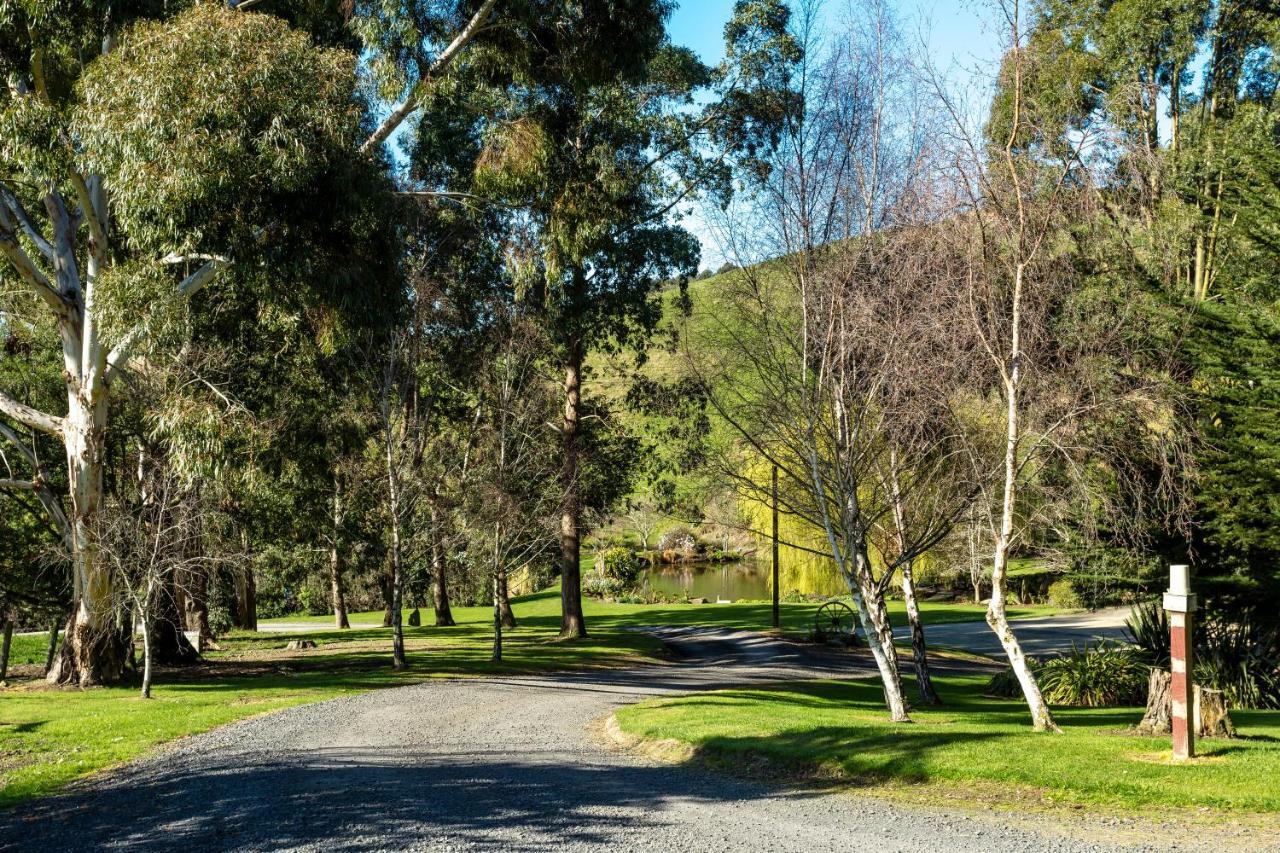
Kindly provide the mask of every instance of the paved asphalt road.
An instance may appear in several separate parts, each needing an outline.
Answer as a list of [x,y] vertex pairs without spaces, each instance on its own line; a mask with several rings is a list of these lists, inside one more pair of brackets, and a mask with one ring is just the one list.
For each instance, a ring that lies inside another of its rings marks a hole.
[[[1040,657],[1058,655],[1069,652],[1073,644],[1080,646],[1099,640],[1124,641],[1126,637],[1124,623],[1130,612],[1129,608],[1123,607],[1063,616],[1013,620],[1012,624],[1025,653]],[[954,648],[1003,659],[1003,650],[997,638],[985,622],[964,622],[929,626],[925,628],[926,642],[937,646]],[[909,640],[909,628],[895,629],[895,638]]]
[[1106,819],[1078,816],[1062,827],[1046,817],[959,813],[883,802],[849,793],[825,793],[718,775],[696,766],[658,764],[603,743],[599,723],[613,708],[645,698],[710,688],[807,677],[844,677],[869,674],[865,654],[824,651],[741,632],[671,629],[662,632],[679,656],[676,663],[616,671],[446,681],[375,691],[250,719],[183,741],[153,757],[80,783],[67,794],[0,814],[0,849],[31,851],[91,850],[356,850],[711,851],[955,851],[1098,851],[1175,848],[1140,846],[1153,836],[1121,837]]

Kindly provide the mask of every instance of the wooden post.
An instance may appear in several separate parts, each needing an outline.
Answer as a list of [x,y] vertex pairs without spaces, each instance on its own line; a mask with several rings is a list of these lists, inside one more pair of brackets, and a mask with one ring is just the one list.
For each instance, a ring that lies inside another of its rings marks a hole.
[[1196,597],[1189,590],[1189,569],[1187,565],[1172,565],[1170,571],[1170,587],[1164,598],[1164,606],[1169,615],[1171,638],[1171,719],[1173,754],[1175,762],[1190,759],[1195,755],[1195,730],[1192,721],[1195,716],[1193,674],[1193,614],[1196,607]]
[[772,570],[773,592],[772,621],[775,629],[780,628],[780,599],[779,576],[779,520],[778,497],[778,467],[775,463],[772,468]]

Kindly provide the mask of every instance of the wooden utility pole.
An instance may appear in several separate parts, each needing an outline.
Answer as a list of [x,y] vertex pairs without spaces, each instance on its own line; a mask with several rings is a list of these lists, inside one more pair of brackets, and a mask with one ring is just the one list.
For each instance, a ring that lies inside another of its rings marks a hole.
[[772,622],[774,629],[780,628],[780,599],[779,576],[779,520],[778,497],[778,467],[775,463],[772,468],[772,571],[773,593]]

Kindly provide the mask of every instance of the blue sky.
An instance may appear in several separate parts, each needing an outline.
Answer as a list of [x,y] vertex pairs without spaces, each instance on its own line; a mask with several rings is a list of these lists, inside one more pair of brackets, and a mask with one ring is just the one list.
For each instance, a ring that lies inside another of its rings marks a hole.
[[[910,40],[927,44],[932,64],[955,84],[983,86],[994,76],[1000,54],[1001,34],[997,29],[998,13],[993,0],[889,0],[896,10],[900,30]],[[669,30],[673,43],[694,49],[706,63],[713,64],[723,57],[723,27],[731,13],[735,0],[681,0],[670,21]],[[695,210],[685,225],[698,235],[703,245],[702,267],[718,267],[725,259]],[[837,29],[851,4],[860,0],[825,0],[824,15],[832,29]]]
[[[999,34],[994,30],[995,10],[990,2],[982,0],[898,0],[895,4],[904,33],[925,33],[933,59],[944,69],[953,64],[965,68],[990,65],[998,58]],[[730,14],[735,0],[683,0],[669,22],[673,42],[695,49],[705,62],[714,62],[723,56],[722,29]],[[833,24],[839,21],[851,0],[826,0],[826,14]]]

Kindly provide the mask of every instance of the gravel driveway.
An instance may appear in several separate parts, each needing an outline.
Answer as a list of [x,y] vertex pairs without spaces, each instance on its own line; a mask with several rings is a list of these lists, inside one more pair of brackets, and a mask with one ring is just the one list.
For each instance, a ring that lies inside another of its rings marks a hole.
[[1072,851],[1134,849],[1069,839],[1052,824],[961,814],[730,778],[697,767],[662,765],[601,744],[595,723],[618,706],[652,696],[779,679],[870,674],[863,656],[822,652],[752,634],[688,629],[662,631],[680,662],[631,670],[445,681],[388,689],[282,711],[190,738],[150,758],[84,782],[67,794],[0,814],[0,848],[22,850],[468,850],[837,851]]

